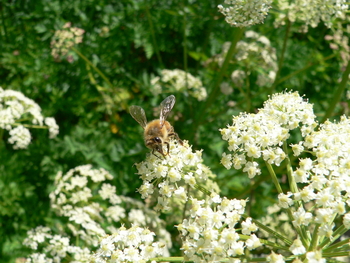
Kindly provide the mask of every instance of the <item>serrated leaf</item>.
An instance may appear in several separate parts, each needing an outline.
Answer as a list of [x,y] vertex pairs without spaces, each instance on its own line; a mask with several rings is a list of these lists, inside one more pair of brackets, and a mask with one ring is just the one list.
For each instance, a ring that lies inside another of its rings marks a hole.
[[147,59],[150,59],[152,56],[154,52],[153,47],[151,44],[147,43],[144,45],[144,47]]

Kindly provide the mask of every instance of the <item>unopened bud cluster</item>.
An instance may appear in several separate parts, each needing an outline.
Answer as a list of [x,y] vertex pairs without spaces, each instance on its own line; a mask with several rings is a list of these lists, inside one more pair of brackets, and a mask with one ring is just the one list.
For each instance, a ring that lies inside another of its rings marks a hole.
[[51,42],[51,50],[52,48],[51,55],[56,59],[54,60],[59,60],[63,58],[66,58],[68,62],[73,62],[74,60],[73,56],[70,53],[70,49],[74,46],[82,42],[83,38],[84,30],[76,27],[71,27],[71,23],[67,22],[63,27],[63,29],[59,30],[56,31]]
[[269,10],[271,7],[272,0],[257,0],[253,1],[247,0],[225,0],[223,5],[218,6],[219,11],[224,15],[227,23],[233,26],[240,27],[247,27],[253,25],[262,23],[267,15]]
[[277,7],[280,11],[274,23],[276,28],[285,24],[287,18],[291,23],[302,23],[299,31],[306,33],[308,30],[309,25],[314,28],[318,26],[321,21],[329,28],[333,27],[333,23],[336,18],[344,18],[348,9],[348,5],[346,0],[321,0],[323,1],[315,0],[298,0],[292,1],[283,0],[279,1],[276,1]]
[[151,80],[152,88],[152,92],[156,95],[164,92],[164,88],[161,87],[166,87],[167,91],[172,92],[182,92],[187,93],[191,96],[195,98],[199,101],[205,100],[207,97],[207,92],[205,87],[203,87],[202,81],[198,78],[189,73],[179,69],[170,70],[166,69],[161,71],[161,77],[156,77]]

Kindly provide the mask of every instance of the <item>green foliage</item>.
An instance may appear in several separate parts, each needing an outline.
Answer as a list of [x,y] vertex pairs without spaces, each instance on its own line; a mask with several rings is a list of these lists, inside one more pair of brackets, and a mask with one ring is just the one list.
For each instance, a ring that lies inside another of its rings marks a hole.
[[[121,194],[140,199],[135,191],[140,185],[133,163],[142,161],[149,150],[143,145],[142,130],[128,113],[128,107],[133,104],[143,106],[149,119],[158,117],[153,110],[169,94],[152,95],[151,79],[163,69],[181,69],[200,77],[209,95],[209,100],[202,102],[175,92],[177,103],[169,119],[182,139],[190,140],[195,149],[202,149],[206,164],[218,175],[217,179],[223,195],[229,198],[249,198],[253,200],[251,210],[256,215],[263,213],[276,193],[271,191],[271,185],[263,183],[268,177],[263,175],[253,183],[241,171],[225,170],[219,162],[225,146],[218,130],[231,122],[232,116],[242,111],[255,112],[272,92],[295,89],[315,104],[314,111],[323,115],[329,106],[342,75],[341,60],[336,50],[331,50],[324,36],[333,32],[322,24],[315,28],[310,28],[308,34],[300,33],[296,24],[273,28],[273,13],[264,24],[249,28],[268,38],[280,59],[284,43],[286,48],[278,82],[272,89],[258,87],[254,84],[257,77],[263,70],[258,61],[251,60],[249,85],[244,86],[244,93],[238,88],[226,95],[220,92],[220,85],[223,80],[233,86],[230,76],[233,70],[247,66],[238,63],[233,56],[224,72],[216,63],[209,65],[204,62],[221,53],[223,44],[234,39],[240,31],[227,25],[217,9],[218,1],[139,1],[131,0],[41,1],[3,1],[0,8],[0,66],[1,86],[5,89],[18,90],[39,104],[45,116],[54,116],[60,128],[60,133],[57,139],[49,140],[45,131],[33,131],[33,140],[27,150],[14,150],[7,142],[7,136],[5,131],[0,148],[0,260],[13,262],[18,257],[27,255],[20,245],[27,230],[51,221],[50,205],[48,197],[55,174],[59,171],[65,172],[79,165],[90,164],[98,168],[104,168],[114,175],[114,182]],[[61,29],[66,22],[85,30],[83,43],[77,45],[72,63],[65,61],[55,61],[51,55],[50,42],[56,30]],[[335,118],[348,111],[348,104],[344,102],[335,108]],[[261,204],[256,200],[265,200]]]

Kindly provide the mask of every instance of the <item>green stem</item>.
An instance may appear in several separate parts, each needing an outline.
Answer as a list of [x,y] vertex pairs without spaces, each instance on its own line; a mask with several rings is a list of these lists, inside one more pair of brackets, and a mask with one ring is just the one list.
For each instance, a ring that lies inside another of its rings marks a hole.
[[233,55],[235,52],[236,46],[238,42],[242,37],[244,32],[244,28],[234,28],[234,32],[233,30],[231,45],[226,55],[225,59],[215,80],[211,90],[207,99],[202,105],[202,107],[197,111],[197,115],[194,119],[192,126],[192,132],[189,137],[189,141],[194,141],[195,135],[200,123],[202,123],[203,118],[207,117],[206,112],[211,106],[215,101],[220,92],[220,85],[222,81],[223,77],[227,72],[227,70]]
[[198,184],[195,184],[194,187],[198,190],[205,194],[205,195],[209,196],[213,193],[204,187]]
[[314,230],[312,235],[312,239],[310,245],[308,249],[308,251],[314,251],[318,242],[319,239],[318,230],[320,226],[321,225],[317,224]]
[[[194,262],[192,261],[185,261],[184,258],[185,257],[155,257],[157,258],[152,258],[148,261],[147,262],[155,261],[157,262]],[[266,262],[266,258],[262,257],[263,258],[252,258],[238,257],[234,257],[238,259],[240,258],[244,258],[244,262]],[[229,259],[225,258],[220,259],[222,260],[214,261],[217,262],[229,262]]]
[[250,112],[251,110],[251,103],[252,105],[251,97],[250,80],[248,76],[248,72],[246,69],[246,73],[245,71],[247,77],[245,78],[246,82],[246,92],[245,92],[241,95],[244,95],[246,99],[245,103],[246,105],[246,112]]
[[[252,218],[251,218],[253,223],[254,223],[260,228],[272,235],[278,239],[282,241],[287,245],[290,246],[292,243],[292,241],[286,237],[279,233],[271,229],[265,225],[259,222],[259,221]],[[241,216],[246,219],[249,217],[248,215],[244,214]]]
[[281,84],[283,82],[300,73],[315,65],[320,65],[318,64],[322,61],[326,61],[336,56],[336,54],[332,54],[319,61],[315,62],[311,62],[307,64],[307,65],[300,69],[295,71],[284,77],[279,79],[277,83],[277,84]]
[[147,3],[146,1],[146,13],[149,26],[149,29],[151,33],[153,45],[158,61],[160,64],[161,68],[164,68],[163,62],[160,54],[159,49],[157,42],[157,39],[155,35],[154,25],[152,19]]
[[[281,249],[287,251],[289,251],[289,247],[288,246],[284,246],[264,239],[259,238],[259,239],[261,243],[270,247],[272,247],[276,249]],[[250,237],[250,236],[239,234],[240,238],[240,240],[245,241],[249,239]]]
[[276,188],[278,193],[280,194],[284,192],[283,191],[278,181],[278,179],[273,169],[273,168],[270,163],[266,162],[265,163],[266,165],[272,180],[275,185]]
[[350,256],[350,254],[349,250],[341,252],[329,253],[322,253],[322,256],[327,258],[342,257]]
[[261,183],[266,181],[268,177],[269,176],[265,174],[261,174],[260,176],[253,178],[256,180],[254,181],[251,180],[251,181],[253,184],[246,187],[241,191],[243,192],[235,193],[235,197],[238,199],[242,199],[250,193],[254,191]]
[[[239,262],[267,262],[267,259],[263,257],[264,258],[245,258]],[[228,262],[227,260],[226,262]]]
[[148,261],[149,262],[154,261],[159,262],[188,262],[190,261],[185,261],[184,258],[185,257],[155,257],[157,258],[153,258]]
[[350,238],[346,238],[348,239],[345,239],[332,245],[332,246],[327,247],[329,248],[322,250],[325,252],[330,253],[334,250],[338,249],[342,249],[340,248],[345,245],[349,245],[350,239]]
[[[278,179],[271,165],[267,162],[265,162],[271,177],[274,184],[279,194],[283,193],[282,189],[278,181]],[[302,227],[301,229],[299,226],[295,228],[301,238],[301,240],[304,245],[307,244],[307,240],[305,231]],[[292,222],[293,220],[293,216],[292,212],[290,208],[287,209],[287,213],[290,221]]]
[[[286,155],[286,165],[288,181],[290,189],[293,193],[297,193],[299,192],[295,179],[293,175],[293,171],[291,161],[289,157],[287,143],[287,141],[284,141],[283,145],[283,149]],[[307,231],[305,226],[301,225],[301,226],[296,227],[296,229],[300,236],[302,242],[305,247],[308,243],[308,240],[306,231]],[[292,212],[290,208],[288,208],[288,214],[291,221],[293,220],[293,217]],[[301,201],[294,202],[296,203],[297,208],[302,207],[302,203]]]
[[290,159],[288,153],[287,143],[285,140],[283,144],[283,149],[286,155],[286,157],[287,167],[286,165],[287,171],[288,180],[290,188],[290,189],[292,192],[293,193],[297,193],[299,192],[298,189],[295,179],[293,175],[293,171]]
[[[4,13],[4,9],[6,8],[0,8],[1,19],[3,31],[4,31],[4,35],[7,43],[9,42],[8,32],[7,31],[7,27],[5,22]],[[4,43],[4,41],[1,41],[1,43]]]
[[184,13],[183,18],[183,56],[184,70],[186,74],[185,75],[185,89],[188,90],[188,63],[187,56],[188,52],[187,47],[187,33],[186,35],[187,21],[186,13],[185,9],[184,4],[182,1]]
[[187,22],[186,11],[184,11],[183,22],[183,56],[184,66],[184,70],[186,73],[186,90],[188,87],[187,75],[188,69],[188,63],[187,56],[188,52],[187,47],[187,32],[186,34]]
[[289,34],[291,26],[291,23],[288,18],[287,21],[287,25],[283,43],[282,49],[278,63],[278,68],[274,82],[269,90],[269,94],[272,94],[275,90],[276,87],[279,82],[279,78],[283,64],[287,45],[288,37],[289,39]]
[[101,76],[110,87],[111,88],[113,88],[113,85],[109,80],[95,65],[86,57],[74,47],[70,48],[75,52],[90,66]]
[[341,99],[343,93],[346,88],[346,85],[349,78],[350,70],[350,59],[344,72],[343,73],[341,82],[340,82],[338,87],[334,94],[332,99],[330,100],[331,102],[322,120],[322,122],[325,122],[333,113],[336,106],[339,102]]
[[[182,213],[182,222],[186,217],[186,213],[188,209],[189,201],[189,199],[187,199],[184,205]],[[187,183],[186,188],[186,192],[188,196],[190,189],[190,187]]]
[[[340,227],[335,230],[333,234],[331,240],[330,238],[326,238],[319,246],[318,248],[322,249],[323,248],[328,247],[324,250],[334,249],[332,248],[339,246],[339,243],[344,242],[342,241],[337,243],[331,246],[327,247],[330,244],[334,241],[336,240],[346,232],[349,230],[343,225],[340,226]],[[349,239],[348,240],[349,242]]]
[[[187,262],[189,263],[194,261],[185,261],[184,258],[185,257],[158,257],[156,258],[152,258],[147,261],[148,262],[154,261],[158,262]],[[262,257],[263,258],[248,258],[236,256],[237,257],[233,257],[237,259],[242,259],[242,261],[247,262],[266,262],[266,258]],[[214,262],[229,262],[229,259],[227,258],[223,258],[221,259]],[[231,260],[233,259],[231,258],[230,258]]]
[[[230,62],[236,50],[236,46],[238,42],[242,37],[244,32],[244,28],[236,28],[236,31],[234,31],[233,38],[229,50],[228,50],[224,61],[221,67],[213,86],[213,88],[210,93],[207,100],[206,101],[203,108],[207,109],[212,105],[219,93],[220,89],[220,85],[222,81],[224,75],[225,75],[228,68]],[[203,116],[202,112],[201,115]]]
[[11,125],[15,126],[19,126],[21,125],[27,128],[43,129],[48,129],[48,126],[34,125],[26,124],[18,123],[14,123]]

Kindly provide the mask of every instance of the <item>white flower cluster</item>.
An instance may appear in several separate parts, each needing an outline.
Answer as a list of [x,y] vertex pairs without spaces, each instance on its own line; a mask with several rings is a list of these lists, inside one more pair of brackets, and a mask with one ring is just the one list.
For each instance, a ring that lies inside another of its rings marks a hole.
[[[171,246],[170,234],[164,228],[164,223],[158,216],[155,211],[146,208],[142,202],[123,196],[116,194],[116,187],[104,181],[113,179],[112,175],[103,169],[93,169],[91,165],[83,165],[70,170],[64,175],[60,172],[56,175],[55,182],[56,189],[50,194],[51,206],[56,213],[69,223],[65,225],[67,229],[61,230],[61,233],[65,231],[80,240],[79,245],[85,252],[86,247],[89,251],[100,244],[100,238],[104,236],[108,233],[113,233],[117,231],[116,227],[121,225],[121,222],[128,224],[136,224],[139,226],[149,226],[153,231],[157,233],[159,240],[165,244],[162,249],[162,255],[168,255],[167,249]],[[30,235],[24,244],[35,250],[39,250],[37,243],[42,243],[40,248],[44,247],[42,253],[35,253],[31,255],[33,262],[38,262],[33,259],[37,256],[43,257],[50,249],[49,244],[44,243],[42,236],[51,229],[47,227],[40,227],[27,233]],[[59,256],[63,259],[67,254],[60,254]],[[48,262],[51,255],[46,255]],[[36,233],[41,233],[35,237],[32,236]],[[59,262],[55,257],[55,262]]]
[[71,24],[72,23],[68,22],[64,25],[62,30],[57,30],[55,33],[51,42],[51,50],[52,48],[51,54],[56,60],[60,59],[62,57],[66,57],[68,62],[73,62],[74,60],[71,54],[69,54],[70,49],[75,45],[81,43],[83,39],[84,30],[76,27],[71,27]]
[[259,113],[264,114],[271,117],[277,121],[281,127],[286,127],[288,130],[292,130],[301,126],[302,135],[305,136],[314,130],[317,124],[315,121],[316,117],[313,111],[313,105],[311,104],[305,99],[296,92],[284,92],[275,94],[264,103],[264,107],[260,109]]
[[307,102],[296,92],[289,92],[287,93],[274,94],[269,100],[265,102],[264,107],[256,114],[251,114],[243,113],[233,118],[233,124],[224,129],[220,129],[223,140],[227,140],[229,145],[228,150],[234,153],[230,154],[223,153],[221,162],[228,170],[232,167],[240,170],[243,166],[243,171],[248,173],[250,179],[261,173],[257,163],[251,159],[262,157],[266,162],[279,166],[281,162],[285,159],[286,155],[281,146],[289,136],[289,131],[297,128],[301,123],[301,129],[303,136],[311,132],[316,125],[312,105]]
[[[41,107],[32,100],[26,97],[20,92],[12,90],[3,90],[0,86],[0,129],[8,130],[10,135],[8,142],[13,145],[13,149],[25,149],[31,141],[31,135],[27,127],[36,127],[32,125],[41,126],[45,124],[49,130],[49,134],[50,138],[55,138],[59,132],[59,128],[53,117],[44,118],[41,113]],[[29,125],[21,123],[28,119],[32,121]]]
[[189,73],[179,69],[169,70],[166,69],[161,71],[161,77],[156,77],[151,80],[151,83],[153,86],[152,92],[156,95],[163,92],[162,85],[168,88],[169,92],[188,92],[189,95],[195,98],[199,101],[205,100],[207,97],[207,92],[200,79],[195,77]]
[[[106,180],[110,180],[114,177],[104,169],[93,169],[91,165],[83,165],[70,170],[63,177],[60,171],[55,178],[56,189],[50,194],[51,206],[56,213],[61,216],[67,217],[72,224],[68,225],[73,234],[90,245],[97,246],[98,242],[97,236],[103,236],[107,234],[101,224],[103,217],[101,213],[107,212],[109,216],[117,221],[125,217],[125,210],[117,205],[121,203],[120,199],[116,194],[115,186],[105,183],[97,193],[93,193],[91,183],[97,184]],[[99,196],[104,200],[109,200],[110,206],[104,211],[99,202],[92,202],[92,199],[96,197]],[[116,205],[119,209],[114,209]]]
[[100,243],[100,247],[92,257],[92,262],[105,263],[105,262],[122,263],[146,262],[152,258],[163,255],[165,244],[161,242],[153,242],[155,234],[146,228],[142,228],[134,224],[129,230],[124,227],[119,228],[116,232],[111,235],[107,236],[102,239]]
[[185,140],[183,145],[178,144],[171,140],[170,145],[170,154],[164,158],[157,157],[152,154],[147,155],[146,161],[136,164],[137,169],[141,179],[143,180],[143,184],[138,190],[142,197],[142,198],[146,198],[154,193],[156,189],[158,192],[158,198],[155,210],[168,210],[170,199],[175,198],[179,200],[183,203],[188,200],[187,186],[193,189],[200,183],[210,188],[206,190],[213,192],[218,191],[214,184],[210,184],[213,175],[207,166],[203,165],[202,152],[200,151],[192,152],[191,148]]
[[280,26],[285,24],[285,18],[292,22],[300,22],[304,23],[302,30],[306,33],[309,25],[314,28],[319,24],[321,20],[324,22],[327,27],[332,27],[333,19],[339,17],[344,17],[349,6],[346,4],[346,0],[325,0],[321,1],[317,0],[299,0],[291,1],[285,0],[277,1],[277,8],[282,11],[276,19],[275,24],[276,27]]
[[36,263],[43,262],[48,263],[61,262],[61,259],[66,257],[69,255],[71,262],[91,262],[90,257],[91,255],[89,249],[71,245],[69,237],[58,235],[53,235],[48,227],[39,226],[34,229],[27,232],[27,237],[22,244],[32,249],[37,250],[39,246],[45,246],[44,253],[33,253],[26,259],[26,263]]
[[218,5],[219,12],[223,14],[227,23],[233,26],[240,27],[247,27],[253,25],[262,23],[266,17],[271,6],[272,0],[225,0],[224,3],[226,5]]
[[9,132],[10,136],[8,140],[9,143],[12,144],[14,149],[25,149],[30,144],[31,140],[31,135],[29,131],[30,130],[26,128],[22,125],[21,125],[14,128]]
[[[271,46],[270,40],[266,37],[254,31],[245,31],[245,39],[237,42],[236,51],[234,58],[235,60],[234,62],[239,64],[242,63],[244,67],[249,69],[245,71],[252,71],[255,66],[259,64],[259,68],[263,68],[267,72],[271,71],[276,72],[278,68],[277,61],[276,49]],[[221,53],[217,55],[212,59],[209,60],[209,63],[213,61],[217,63],[221,67],[225,59],[231,44],[231,42],[225,42],[222,47]]]
[[38,125],[43,125],[43,117],[41,114],[41,110],[40,106],[30,99],[26,97],[20,92],[12,90],[3,90],[0,86],[0,103],[1,101],[0,108],[0,128],[8,130],[12,129],[12,125],[14,125],[17,119],[19,119],[24,115],[29,113],[32,117],[32,123]]
[[[192,199],[191,215],[189,220],[186,219],[180,224],[177,227],[181,234],[183,241],[182,249],[184,253],[186,261],[201,262],[219,262],[223,259],[227,259],[231,262],[240,263],[239,257],[245,254],[247,249],[252,250],[262,245],[260,241],[254,233],[259,229],[253,222],[251,218],[248,218],[243,222],[242,217],[246,204],[246,200],[230,200],[226,198],[222,198],[215,197],[216,200],[213,199],[210,201],[215,203],[215,209],[212,209],[208,203],[196,199]],[[240,222],[241,230],[241,235],[236,231],[235,226]],[[243,240],[242,235],[245,235]],[[233,261],[229,260],[236,259]]]
[[236,49],[237,51],[234,58],[238,61],[242,61],[246,63],[252,60],[261,67],[268,71],[268,70],[276,72],[278,68],[277,63],[277,57],[275,48],[272,47],[269,39],[268,38],[253,31],[245,31],[245,41],[238,41]]
[[312,204],[311,209],[305,211],[304,207],[299,207],[293,214],[293,222],[294,226],[298,226],[302,225],[307,226],[312,223],[319,224],[318,233],[320,236],[331,237],[335,226],[333,222],[337,216],[343,216],[343,223],[346,228],[350,228],[350,213],[346,213],[350,204],[350,139],[350,120],[343,115],[339,123],[332,123],[328,121],[320,125],[319,131],[315,131],[306,136],[304,141],[299,146],[303,149],[312,151],[316,158],[313,160],[309,158],[300,159],[299,166],[293,173],[296,183],[303,183],[304,187],[299,191],[295,193],[279,194],[280,206],[286,208],[291,206],[296,202],[302,201],[305,205]]
[[234,85],[234,86],[239,87],[241,88],[244,85],[246,77],[247,77],[245,72],[242,70],[236,69],[238,70],[234,70],[231,74],[231,79]]
[[[281,239],[281,245],[286,246],[293,255],[306,258],[311,262],[326,262],[323,253],[331,253],[324,248],[328,247],[350,228],[350,175],[350,120],[344,115],[338,123],[326,122],[315,129],[317,125],[311,105],[295,92],[290,92],[273,95],[256,114],[243,114],[233,119],[233,125],[221,130],[223,139],[228,141],[229,149],[234,154],[223,154],[222,163],[228,170],[232,165],[237,169],[244,167],[243,171],[247,172],[250,179],[261,172],[257,163],[251,159],[262,157],[267,163],[279,165],[287,155],[281,146],[287,147],[286,141],[292,130],[299,128],[303,140],[298,143],[290,145],[295,157],[304,152],[312,153],[310,157],[299,159],[299,166],[295,169],[288,164],[290,173],[289,182],[292,191],[278,194],[278,206],[289,211],[288,217],[286,213],[281,213],[277,220],[263,219],[263,225],[281,232],[291,241],[286,243]],[[269,262],[283,262],[286,258],[282,255],[272,252],[268,257]],[[343,256],[347,255],[348,246],[338,248],[339,255]],[[275,244],[279,242],[275,240],[269,240]],[[310,243],[315,242],[312,247]]]

